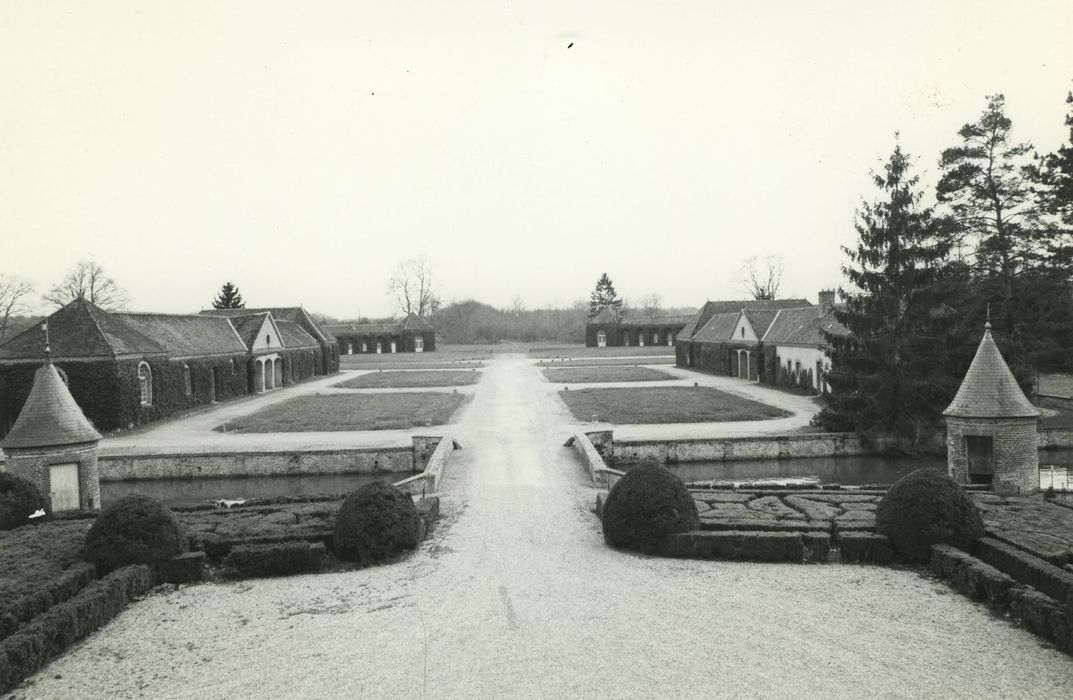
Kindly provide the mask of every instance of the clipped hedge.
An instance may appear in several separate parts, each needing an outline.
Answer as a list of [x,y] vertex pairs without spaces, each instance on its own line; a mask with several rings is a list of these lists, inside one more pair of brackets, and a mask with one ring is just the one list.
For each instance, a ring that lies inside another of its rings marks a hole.
[[417,547],[420,535],[419,515],[410,495],[384,482],[374,482],[361,487],[346,499],[337,514],[333,536],[333,545],[336,555],[341,559],[364,563],[377,563],[405,550]]
[[6,472],[0,472],[0,530],[10,530],[30,523],[29,516],[41,508],[47,513],[50,509],[50,504],[43,498],[38,489],[33,483],[25,479]]
[[1011,576],[1021,582],[1031,586],[1057,601],[1073,600],[1073,573],[1064,570],[1050,563],[993,538],[983,538],[976,543],[974,552],[978,558]]
[[326,551],[323,543],[311,543],[303,541],[293,541],[273,544],[257,545],[244,545],[233,548],[223,563],[241,577],[261,577],[284,576],[316,571],[321,567]]
[[800,563],[806,559],[806,553],[812,554],[817,546],[822,550],[822,544],[811,539],[807,550],[801,532],[704,531],[693,531],[670,534],[657,545],[654,551],[663,556],[708,559],[772,562],[789,562]]
[[926,564],[929,560],[931,546],[935,544],[950,544],[966,551],[985,534],[984,525],[977,505],[954,480],[944,473],[932,468],[922,468],[908,474],[897,481],[878,503],[876,511],[876,532],[889,538],[897,552],[908,561]]
[[1001,611],[1009,607],[1011,590],[1018,585],[1017,581],[1001,571],[950,545],[934,545],[931,549],[930,570],[937,576],[946,580],[959,592],[974,600],[987,601],[991,608]]
[[842,561],[846,563],[866,563],[884,565],[892,563],[895,558],[894,552],[890,540],[885,536],[866,531],[839,531],[838,540]]
[[71,598],[95,579],[95,566],[89,563],[79,562],[74,564],[50,581],[33,591],[10,599],[0,599],[0,640],[14,634],[19,627],[55,605]]
[[109,621],[127,606],[130,600],[146,592],[152,586],[152,574],[147,566],[132,566],[119,569],[101,579],[90,584],[68,601],[56,605],[36,618],[13,635],[0,642],[0,692],[11,690],[14,686],[43,667],[53,658],[64,652],[71,644],[85,637]]
[[652,553],[670,535],[698,529],[700,522],[695,501],[682,481],[659,464],[647,462],[629,470],[611,489],[602,508],[602,524],[605,541],[613,547],[630,549]]
[[182,527],[175,515],[161,502],[141,494],[128,494],[115,502],[102,512],[87,534],[84,559],[97,565],[98,572],[102,575],[120,567],[132,564],[155,564],[187,551],[188,543]]

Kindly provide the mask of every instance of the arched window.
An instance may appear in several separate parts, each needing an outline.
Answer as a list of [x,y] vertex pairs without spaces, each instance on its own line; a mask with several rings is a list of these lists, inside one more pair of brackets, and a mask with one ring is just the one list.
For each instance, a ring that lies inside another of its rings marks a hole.
[[190,368],[187,364],[183,364],[183,374],[184,390],[186,395],[190,396],[193,390],[191,372]]
[[143,361],[139,363],[137,373],[139,384],[141,405],[146,406],[152,405],[153,396],[152,379],[151,369],[147,362]]
[[231,374],[234,375],[236,371],[236,366],[234,358],[230,359],[230,364]]

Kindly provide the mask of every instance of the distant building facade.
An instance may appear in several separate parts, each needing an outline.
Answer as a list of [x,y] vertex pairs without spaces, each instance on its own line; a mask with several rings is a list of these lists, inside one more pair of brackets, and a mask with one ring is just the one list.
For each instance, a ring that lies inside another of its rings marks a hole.
[[434,328],[428,319],[416,316],[410,316],[401,320],[382,323],[328,324],[325,328],[334,336],[339,355],[408,353],[432,352],[436,350],[436,336]]
[[643,316],[627,315],[618,319],[606,309],[586,323],[586,347],[662,346],[673,347],[677,335],[690,319],[690,316],[647,315]]
[[776,385],[796,387],[804,391],[822,393],[827,390],[826,375],[830,367],[826,356],[827,344],[824,333],[843,334],[848,331],[834,318],[834,291],[822,291],[819,296],[819,305],[813,305],[806,299],[708,301],[681,331],[676,344],[676,363],[680,366]]
[[[198,314],[172,314],[108,312],[80,298],[58,310],[46,319],[53,363],[82,411],[98,430],[111,430],[155,421],[183,410],[251,393],[257,393],[339,370],[334,340],[301,308],[215,310]],[[0,436],[9,432],[33,385],[34,373],[43,360],[44,331],[37,325],[0,344]]]

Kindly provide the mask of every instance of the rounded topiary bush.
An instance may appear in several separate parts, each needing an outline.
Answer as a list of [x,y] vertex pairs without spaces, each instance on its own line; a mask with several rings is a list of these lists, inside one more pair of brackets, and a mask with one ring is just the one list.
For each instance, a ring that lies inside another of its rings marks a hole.
[[187,551],[187,540],[182,527],[174,514],[161,502],[149,497],[137,494],[128,494],[102,511],[88,532],[86,539],[84,558],[97,566],[99,575],[103,575],[115,569],[132,564],[156,564]]
[[23,478],[4,472],[0,472],[0,530],[9,530],[31,522],[30,515],[43,508],[47,513],[49,509],[49,504],[42,496],[36,486],[31,482]]
[[418,545],[419,517],[411,496],[386,483],[374,482],[361,487],[344,501],[336,517],[333,540],[334,553],[341,559],[364,563],[373,563],[382,561],[406,549],[413,549]]
[[931,545],[943,543],[967,550],[974,541],[984,536],[985,530],[978,508],[965,491],[949,476],[933,468],[921,468],[903,477],[894,484],[879,502],[876,514],[876,531],[888,537],[899,554],[912,562],[923,563],[929,561]]
[[670,534],[693,530],[699,526],[698,512],[691,494],[680,479],[656,463],[645,463],[630,470],[612,487],[603,506],[602,521],[605,540],[610,546],[650,552]]

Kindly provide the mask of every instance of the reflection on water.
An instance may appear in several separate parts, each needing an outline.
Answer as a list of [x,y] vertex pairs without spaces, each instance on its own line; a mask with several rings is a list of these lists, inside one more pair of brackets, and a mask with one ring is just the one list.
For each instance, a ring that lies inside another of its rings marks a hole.
[[105,507],[127,493],[137,493],[155,498],[169,505],[195,504],[225,499],[230,500],[348,493],[367,483],[381,481],[392,483],[411,476],[410,472],[398,473],[386,473],[371,474],[289,475],[284,476],[232,477],[195,479],[168,479],[110,482],[100,482],[101,506]]
[[[932,467],[945,472],[947,467],[945,457],[894,457],[868,456],[866,457],[806,458],[775,460],[753,460],[698,462],[686,462],[666,465],[669,470],[686,482],[766,482],[771,483],[802,482],[854,485],[877,484],[890,484],[911,471],[923,467]],[[1068,476],[1073,469],[1073,449],[1040,451],[1039,456],[1041,488],[1046,489],[1052,486],[1058,491],[1073,489]]]

